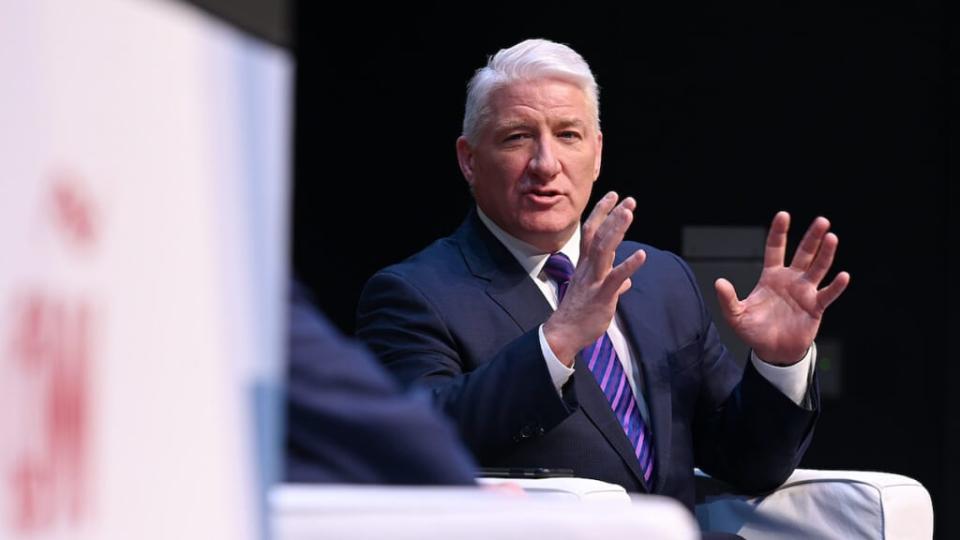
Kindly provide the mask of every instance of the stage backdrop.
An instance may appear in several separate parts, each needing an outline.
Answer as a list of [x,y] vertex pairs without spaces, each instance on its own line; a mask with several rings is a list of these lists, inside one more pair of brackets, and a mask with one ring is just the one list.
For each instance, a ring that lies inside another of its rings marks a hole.
[[0,538],[165,539],[169,538],[242,539],[260,535],[258,487],[276,472],[277,409],[286,260],[287,149],[292,61],[286,53],[239,34],[192,7],[173,2],[115,0],[0,2],[0,262]]

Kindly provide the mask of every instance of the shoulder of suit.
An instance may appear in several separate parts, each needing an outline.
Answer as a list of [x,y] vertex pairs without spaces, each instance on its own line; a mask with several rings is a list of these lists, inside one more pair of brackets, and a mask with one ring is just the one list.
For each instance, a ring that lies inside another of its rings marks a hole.
[[408,257],[402,261],[388,266],[380,270],[377,274],[390,274],[398,276],[410,281],[433,281],[443,276],[448,276],[465,270],[460,253],[455,240],[451,237],[445,237],[435,241],[420,251]]

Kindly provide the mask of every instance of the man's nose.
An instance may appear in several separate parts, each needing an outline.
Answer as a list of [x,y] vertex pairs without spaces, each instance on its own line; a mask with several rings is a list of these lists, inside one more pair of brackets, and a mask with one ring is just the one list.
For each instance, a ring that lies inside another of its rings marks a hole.
[[539,141],[537,148],[528,165],[531,175],[539,179],[546,180],[550,179],[560,173],[561,169],[561,165],[553,147],[554,142],[544,137],[545,140]]

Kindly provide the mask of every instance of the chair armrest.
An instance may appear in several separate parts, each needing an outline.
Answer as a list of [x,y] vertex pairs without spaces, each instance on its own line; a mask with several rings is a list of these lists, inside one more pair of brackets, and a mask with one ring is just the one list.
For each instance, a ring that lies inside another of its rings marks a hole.
[[562,539],[596,538],[617,535],[639,538],[692,540],[699,538],[699,532],[691,515],[678,502],[662,497],[647,497],[622,504],[584,504],[578,501],[550,500],[491,492],[473,488],[402,487],[322,485],[288,485],[273,488],[270,499],[272,537],[278,540],[337,539],[377,539],[406,540],[439,538],[448,539],[488,540],[492,538],[516,538],[539,537]]
[[778,488],[772,492],[755,496],[733,493],[728,485],[697,471],[697,496],[696,517],[703,529],[738,533],[744,537],[758,536],[782,539],[818,538],[831,539],[865,538],[930,539],[933,534],[933,512],[931,499],[926,489],[916,480],[897,474],[859,471],[831,471],[798,469]]
[[615,484],[589,479],[569,477],[533,479],[523,478],[499,478],[481,477],[476,480],[482,485],[511,484],[518,485],[528,494],[532,497],[544,499],[590,502],[597,501],[630,503],[631,497],[623,487]]

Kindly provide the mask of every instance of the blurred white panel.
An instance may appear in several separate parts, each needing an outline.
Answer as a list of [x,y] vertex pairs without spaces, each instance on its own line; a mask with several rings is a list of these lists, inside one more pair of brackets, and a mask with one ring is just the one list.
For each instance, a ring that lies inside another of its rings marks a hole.
[[258,469],[269,479],[276,446],[276,406],[281,369],[282,305],[286,271],[286,213],[291,60],[282,52],[245,37],[192,8],[174,2],[117,0],[0,2],[0,246],[0,504],[0,538],[250,538],[258,535]]

